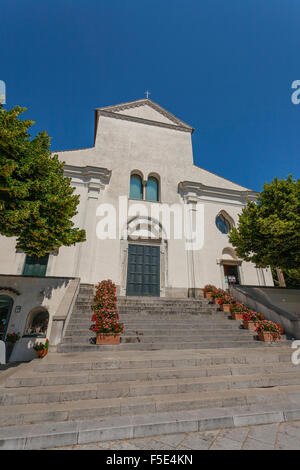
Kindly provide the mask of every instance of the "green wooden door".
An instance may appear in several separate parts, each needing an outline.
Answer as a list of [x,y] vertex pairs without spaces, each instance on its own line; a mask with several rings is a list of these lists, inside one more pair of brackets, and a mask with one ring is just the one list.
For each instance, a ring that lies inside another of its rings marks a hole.
[[13,300],[11,297],[4,295],[0,295],[0,340],[4,341],[8,324],[13,304]]
[[128,249],[127,287],[127,296],[153,296],[160,297],[160,247],[147,245],[129,244]]
[[31,256],[26,255],[25,266],[24,264],[23,275],[26,276],[35,276],[44,277],[46,274],[47,267],[49,255],[48,254],[43,257]]

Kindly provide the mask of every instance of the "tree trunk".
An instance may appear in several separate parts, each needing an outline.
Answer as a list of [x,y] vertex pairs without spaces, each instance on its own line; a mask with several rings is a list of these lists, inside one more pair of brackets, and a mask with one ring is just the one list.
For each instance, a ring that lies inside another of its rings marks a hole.
[[279,286],[282,287],[286,287],[286,285],[284,275],[281,269],[280,268],[276,268],[277,277],[279,282]]

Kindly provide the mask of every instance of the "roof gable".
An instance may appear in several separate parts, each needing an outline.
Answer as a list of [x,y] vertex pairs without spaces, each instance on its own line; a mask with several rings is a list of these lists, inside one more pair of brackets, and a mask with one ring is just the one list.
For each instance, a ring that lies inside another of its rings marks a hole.
[[179,130],[187,131],[192,133],[194,129],[151,100],[147,98],[139,100],[112,106],[95,109],[97,114],[120,119],[125,119],[152,125],[158,125],[164,127],[168,127]]

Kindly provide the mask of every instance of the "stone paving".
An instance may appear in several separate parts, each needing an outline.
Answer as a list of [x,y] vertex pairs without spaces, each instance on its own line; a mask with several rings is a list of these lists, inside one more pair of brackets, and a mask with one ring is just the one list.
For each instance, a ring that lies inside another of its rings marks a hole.
[[210,431],[195,432],[155,436],[150,438],[141,438],[111,441],[66,447],[57,448],[52,450],[300,450],[300,420],[290,422],[234,428],[232,429],[221,429]]

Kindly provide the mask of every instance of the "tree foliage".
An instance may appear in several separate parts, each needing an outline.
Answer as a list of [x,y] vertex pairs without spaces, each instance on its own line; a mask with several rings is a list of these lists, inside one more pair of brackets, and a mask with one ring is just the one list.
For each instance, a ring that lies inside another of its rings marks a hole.
[[259,194],[257,203],[251,202],[245,207],[239,217],[239,224],[237,228],[233,228],[230,234],[229,240],[235,248],[238,255],[246,261],[251,261],[259,267],[275,266],[284,269],[296,269],[300,268],[300,180],[294,180],[291,175],[288,178],[280,180],[276,177],[271,183],[263,185],[263,191]]
[[27,109],[17,106],[8,111],[0,107],[0,235],[17,237],[17,248],[30,255],[43,256],[48,253],[63,245],[68,246],[85,240],[85,231],[75,228],[71,219],[77,213],[76,209],[79,202],[79,196],[73,194],[74,190],[70,185],[70,179],[63,176],[63,169],[64,163],[59,161],[57,155],[52,156],[50,149],[50,139],[45,131],[38,134],[35,138],[31,139],[28,130],[34,122],[18,118]]
[[[296,269],[286,269],[282,270],[287,289],[288,288],[295,288],[300,289],[300,268]],[[280,286],[280,284],[277,278],[277,276],[276,269],[272,268],[272,273],[275,287],[276,286]]]

